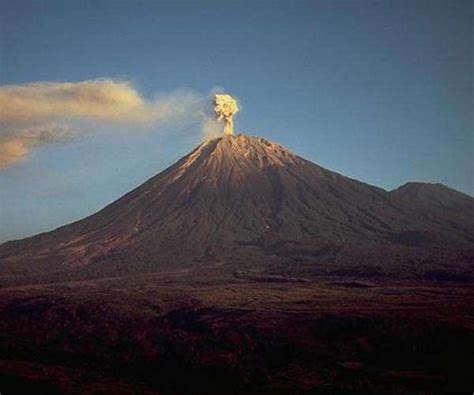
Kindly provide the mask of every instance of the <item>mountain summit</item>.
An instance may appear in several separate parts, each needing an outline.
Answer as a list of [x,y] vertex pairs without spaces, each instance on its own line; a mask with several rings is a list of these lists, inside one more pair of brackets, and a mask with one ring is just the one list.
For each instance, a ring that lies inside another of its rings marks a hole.
[[[97,275],[116,275],[124,273],[208,265],[245,265],[249,263],[264,265],[269,262],[313,262],[323,258],[327,261],[337,261],[337,256],[346,256],[352,245],[358,251],[370,251],[384,245],[390,251],[399,246],[398,254],[410,247],[422,248],[451,246],[468,247],[474,244],[471,224],[463,222],[462,218],[443,218],[442,210],[427,213],[410,203],[410,193],[391,192],[348,178],[323,168],[292,153],[281,146],[263,139],[241,135],[227,135],[205,142],[173,165],[97,213],[80,221],[34,237],[3,244],[0,248],[0,273],[16,276],[31,273],[87,272]],[[474,199],[468,197],[464,203],[472,209]]]

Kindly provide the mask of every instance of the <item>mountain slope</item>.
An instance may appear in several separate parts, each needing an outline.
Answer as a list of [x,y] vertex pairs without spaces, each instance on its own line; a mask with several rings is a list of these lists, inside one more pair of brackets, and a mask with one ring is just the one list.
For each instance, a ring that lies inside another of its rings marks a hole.
[[[207,263],[258,262],[276,256],[283,261],[293,255],[301,256],[301,248],[318,249],[336,245],[363,245],[366,250],[380,245],[455,246],[463,247],[472,245],[471,228],[442,220],[418,211],[402,193],[388,192],[332,172],[301,158],[276,144],[254,137],[231,135],[205,142],[175,164],[94,215],[56,230],[27,239],[6,243],[0,246],[0,273],[11,275],[29,273],[76,271],[88,268],[103,275],[116,275],[133,271],[194,266]],[[289,249],[280,247],[289,242],[299,245]]]
[[474,198],[455,190],[441,184],[437,184],[416,182],[410,182],[390,192],[394,196],[416,207],[416,210],[425,217],[437,222],[441,222],[446,227],[455,228],[468,233],[471,232],[470,239],[474,241],[474,235],[472,231],[474,228]]

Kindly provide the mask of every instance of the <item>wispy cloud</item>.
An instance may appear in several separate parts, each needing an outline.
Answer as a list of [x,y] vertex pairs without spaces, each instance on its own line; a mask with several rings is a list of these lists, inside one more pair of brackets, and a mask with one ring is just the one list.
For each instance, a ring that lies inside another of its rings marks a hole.
[[4,131],[0,136],[0,169],[16,164],[26,158],[33,149],[44,144],[49,144],[70,139],[73,135],[73,130],[69,125],[51,124],[35,127],[14,129]]
[[152,124],[154,128],[163,123],[179,121],[185,119],[195,119],[200,122],[207,122],[203,97],[194,93],[179,91],[161,97],[155,100],[147,100],[128,82],[102,79],[79,82],[39,82],[20,85],[0,86],[0,169],[22,161],[34,149],[39,146],[69,139],[85,132],[82,125],[86,122],[103,125],[123,125]]

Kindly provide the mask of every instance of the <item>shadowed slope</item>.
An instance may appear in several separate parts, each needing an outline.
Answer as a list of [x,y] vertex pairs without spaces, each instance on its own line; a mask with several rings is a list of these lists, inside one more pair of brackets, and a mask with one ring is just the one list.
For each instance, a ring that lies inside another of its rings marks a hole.
[[441,184],[437,184],[416,182],[410,182],[392,191],[391,194],[415,207],[418,212],[428,219],[441,224],[447,228],[454,228],[466,233],[469,239],[474,242],[474,200],[472,197],[450,188]]

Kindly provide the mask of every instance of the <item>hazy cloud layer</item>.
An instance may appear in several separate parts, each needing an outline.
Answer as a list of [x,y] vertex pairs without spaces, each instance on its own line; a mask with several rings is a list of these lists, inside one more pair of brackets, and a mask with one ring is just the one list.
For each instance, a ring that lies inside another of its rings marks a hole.
[[195,119],[204,125],[208,122],[204,98],[191,92],[177,92],[152,100],[145,100],[128,82],[109,80],[91,80],[71,83],[40,82],[21,85],[0,86],[0,168],[4,168],[19,162],[28,156],[31,151],[39,146],[69,139],[80,135],[84,132],[79,124],[92,123],[102,125],[135,125],[140,124],[158,126],[163,123]]
[[35,148],[42,145],[67,140],[73,137],[73,131],[69,125],[61,125],[50,124],[41,126],[21,129],[3,130],[0,136],[0,169],[12,165],[21,161]]

